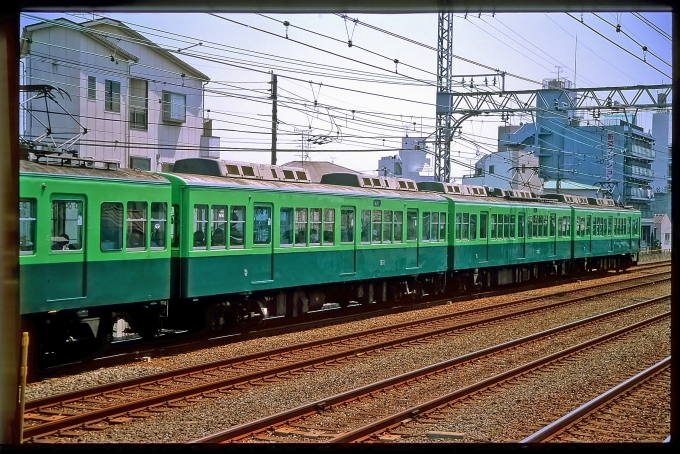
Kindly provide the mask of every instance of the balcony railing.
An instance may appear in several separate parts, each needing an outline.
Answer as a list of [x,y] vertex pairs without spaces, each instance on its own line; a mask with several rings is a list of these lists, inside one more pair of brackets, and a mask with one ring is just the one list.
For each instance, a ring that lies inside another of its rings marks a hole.
[[656,155],[655,150],[637,145],[633,144],[630,153],[632,156],[639,157],[647,159],[654,159]]

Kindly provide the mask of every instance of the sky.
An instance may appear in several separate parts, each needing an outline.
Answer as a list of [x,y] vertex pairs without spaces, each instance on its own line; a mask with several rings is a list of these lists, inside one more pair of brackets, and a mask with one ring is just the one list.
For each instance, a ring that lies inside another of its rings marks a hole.
[[[121,21],[210,77],[205,98],[206,115],[213,120],[213,135],[221,137],[221,158],[258,163],[270,163],[272,102],[270,92],[271,71],[277,75],[277,164],[298,160],[328,161],[365,173],[378,173],[378,158],[397,154],[404,136],[427,137],[431,151],[434,147],[435,116],[438,14],[296,14],[127,14],[86,12],[54,14],[22,12],[21,27],[42,19],[64,17],[77,23],[105,16]],[[505,72],[504,90],[539,90],[544,79],[564,78],[578,88],[666,84],[671,83],[671,13],[589,13],[511,13],[453,14],[453,91],[483,90],[501,86],[500,72]],[[454,180],[471,173],[470,168],[482,156],[497,149],[497,126],[531,122],[530,115],[517,113],[502,120],[500,116],[473,117],[463,122],[460,136],[451,144],[453,163],[450,171]],[[651,114],[642,112],[637,123],[647,131],[651,129]]]

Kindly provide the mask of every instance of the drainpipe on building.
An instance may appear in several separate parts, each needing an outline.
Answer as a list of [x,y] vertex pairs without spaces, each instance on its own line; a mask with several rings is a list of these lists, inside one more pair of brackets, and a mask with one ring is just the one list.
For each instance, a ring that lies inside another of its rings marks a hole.
[[[127,92],[127,97],[128,101],[126,107],[126,119],[127,131],[126,133],[127,137],[125,149],[125,161],[124,166],[120,166],[123,168],[130,168],[130,151],[131,143],[130,145],[131,137],[130,119],[131,99],[131,67],[137,63],[132,62],[128,62],[128,69]],[[148,101],[147,103],[147,131],[148,129]],[[147,98],[148,96],[148,85],[147,87]]]

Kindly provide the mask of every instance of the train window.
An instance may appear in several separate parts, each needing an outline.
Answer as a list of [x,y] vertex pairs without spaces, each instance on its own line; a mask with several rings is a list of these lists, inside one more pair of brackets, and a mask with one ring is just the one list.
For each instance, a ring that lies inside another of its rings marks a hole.
[[372,230],[371,239],[373,243],[379,243],[381,240],[382,218],[382,211],[378,210],[372,210]]
[[254,213],[253,238],[253,244],[262,245],[271,244],[271,229],[272,225],[271,218],[271,207],[267,206],[254,206]]
[[293,208],[280,208],[280,246],[292,246],[293,242]]
[[131,201],[127,203],[126,231],[126,249],[138,250],[146,248],[147,228],[147,202],[135,201]]
[[162,202],[152,202],[151,207],[151,247],[154,248],[164,249],[166,245],[166,235],[167,213],[167,204]]
[[361,243],[370,243],[370,239],[371,237],[370,233],[371,225],[371,214],[370,210],[361,210]]
[[383,221],[383,232],[382,239],[383,243],[392,243],[393,215],[393,211],[385,210],[383,214],[384,218]]
[[590,237],[591,235],[591,221],[592,219],[590,215],[589,214],[586,218],[585,225],[585,235],[586,237]]
[[105,202],[101,205],[100,228],[100,245],[101,251],[119,251],[122,249],[123,237],[123,203],[119,202]]
[[296,208],[295,234],[295,245],[306,246],[307,242],[307,229],[308,213],[306,208]]
[[462,236],[461,230],[462,228],[462,214],[460,213],[456,213],[455,218],[455,238],[456,240],[460,240]]
[[171,247],[179,247],[179,221],[178,223],[179,215],[179,206],[174,203],[171,207],[171,218],[170,216],[171,224]]
[[439,241],[445,241],[446,239],[446,213],[442,212],[440,213],[439,214]]
[[488,214],[486,212],[482,212],[481,214],[480,212],[480,236],[479,234],[480,239],[487,239],[488,218]]
[[629,235],[630,233],[631,220],[630,218],[626,218],[625,231],[625,235]]
[[510,238],[510,215],[506,213],[503,217],[504,229],[504,233],[503,237],[507,239],[508,238]]
[[312,208],[309,213],[310,217],[310,244],[319,245],[321,240],[322,208]]
[[469,236],[470,224],[470,217],[469,213],[463,213],[462,216],[460,238],[464,240],[468,240]]
[[226,233],[227,211],[227,205],[213,205],[211,213],[211,226],[210,247],[211,249],[224,248],[226,247]]
[[532,238],[535,236],[534,231],[535,233],[534,227],[535,229],[533,221],[534,217],[535,216],[529,215],[527,218],[527,236],[528,238]]
[[29,199],[21,198],[19,204],[19,244],[20,254],[31,254],[35,252],[36,220],[36,199]]
[[394,241],[395,243],[399,242],[403,242],[403,211],[394,211]]
[[439,225],[439,213],[437,212],[433,212],[430,214],[431,228],[431,233],[430,240],[433,241],[437,241],[438,239]]
[[208,224],[208,205],[198,204],[194,206],[193,239],[193,249],[206,249],[206,244]]
[[545,216],[541,216],[543,222],[542,223],[543,228],[542,229],[542,235],[540,236],[544,237],[544,238],[549,236],[549,232],[548,223],[549,222],[548,215],[543,215]]
[[612,234],[612,232],[613,218],[610,216],[607,221],[607,236],[611,236]]
[[518,215],[518,224],[517,229],[518,237],[520,238],[524,238],[525,230],[525,214],[522,213]]
[[52,250],[82,250],[83,215],[83,202],[75,200],[57,200],[52,202]]
[[323,245],[334,245],[334,237],[335,215],[335,209],[329,209],[327,208],[323,210]]
[[492,213],[491,218],[491,239],[496,239],[497,237],[497,215]]
[[430,213],[428,212],[423,212],[422,217],[423,215],[422,228],[422,241],[429,241],[430,239]]
[[515,232],[516,220],[516,216],[514,215],[510,215],[509,228],[510,228],[509,237],[511,238],[515,238]]
[[477,234],[477,214],[471,214],[470,217],[470,240],[476,240]]
[[552,213],[554,214],[550,214],[550,231],[549,236],[551,237],[555,237],[556,231],[556,214]]
[[571,237],[571,219],[569,216],[565,216],[564,218],[565,226],[565,236],[567,237]]
[[245,206],[232,206],[230,214],[230,231],[229,248],[244,248],[245,228],[245,214],[246,210]]
[[354,228],[355,212],[354,208],[343,208],[341,211],[341,242],[346,243],[354,243]]

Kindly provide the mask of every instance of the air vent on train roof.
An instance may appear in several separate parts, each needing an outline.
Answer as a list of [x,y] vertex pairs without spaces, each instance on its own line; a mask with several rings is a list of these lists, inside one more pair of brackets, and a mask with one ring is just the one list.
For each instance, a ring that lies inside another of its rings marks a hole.
[[414,182],[411,180],[401,178],[365,175],[350,173],[339,172],[337,173],[328,173],[323,175],[320,181],[321,184],[327,184],[366,188],[414,191],[418,190]]
[[176,160],[173,170],[174,173],[186,173],[202,175],[274,181],[301,182],[309,183],[311,181],[306,169],[291,167],[286,167],[263,164],[248,163],[235,161],[227,161],[208,158],[188,158]]

